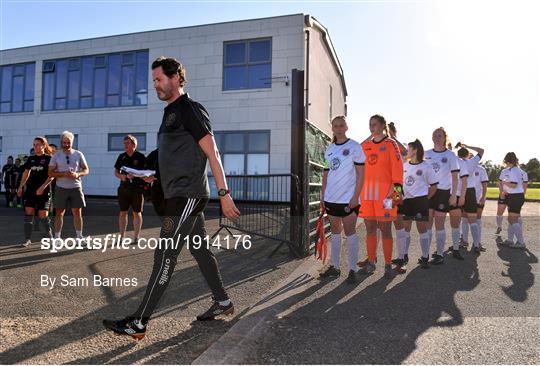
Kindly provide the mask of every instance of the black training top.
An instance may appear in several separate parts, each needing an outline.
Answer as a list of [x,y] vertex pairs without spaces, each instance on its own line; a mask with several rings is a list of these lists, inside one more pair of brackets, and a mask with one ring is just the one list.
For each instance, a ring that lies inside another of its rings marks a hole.
[[[125,152],[119,155],[114,166],[119,172],[122,166],[140,170],[145,169],[146,165],[146,159],[145,155],[138,151],[134,151],[131,157]],[[130,181],[129,179],[120,182],[121,187],[127,187],[131,188],[136,187],[141,187],[144,185],[144,181],[140,178],[135,178]]]
[[208,113],[202,105],[192,100],[186,93],[164,108],[164,114],[158,134],[159,151],[158,158],[160,177],[165,199],[174,197],[209,198],[209,189],[207,177],[207,157],[199,145],[199,141],[208,134],[212,134]]
[[[44,154],[45,155],[37,156],[38,155],[29,156],[26,162],[23,166],[23,170],[30,170],[30,174],[26,183],[26,191],[32,194],[35,194],[35,192],[48,178],[48,166],[52,156]],[[49,192],[50,186],[47,186],[44,191],[44,195]]]
[[17,170],[15,165],[13,164],[7,164],[3,166],[2,171],[4,178],[4,184],[7,186],[15,188],[14,186],[16,182],[15,181]]

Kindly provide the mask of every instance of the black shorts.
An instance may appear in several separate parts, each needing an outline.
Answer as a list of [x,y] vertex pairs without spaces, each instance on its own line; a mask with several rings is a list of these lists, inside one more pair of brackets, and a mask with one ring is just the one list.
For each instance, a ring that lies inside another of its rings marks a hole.
[[358,214],[360,209],[360,205],[357,206],[353,208],[349,208],[349,204],[333,203],[328,202],[324,202],[325,207],[325,211],[329,216],[344,217],[348,216],[353,212],[355,212],[357,216]]
[[120,186],[118,189],[118,202],[120,207],[120,211],[128,211],[131,206],[134,212],[142,212],[143,210],[144,199],[143,196],[143,189],[136,187],[130,187]]
[[521,209],[523,205],[525,202],[525,198],[524,193],[518,193],[514,194],[507,194],[508,202],[508,212],[511,213],[519,214],[521,213]]
[[460,196],[456,196],[456,203],[455,207],[454,205],[448,205],[448,211],[451,211],[459,209],[461,210],[462,208],[462,206],[459,206],[459,202]]
[[469,213],[477,213],[478,205],[476,198],[476,191],[474,187],[470,187],[472,188],[467,188],[465,198],[465,202],[462,208],[464,212]]
[[42,210],[48,211],[51,203],[51,200],[49,192],[46,192],[41,195],[37,195],[33,193],[25,193],[23,197],[24,207],[32,208],[39,211],[44,211]]
[[450,190],[445,190],[437,189],[435,194],[429,200],[429,208],[440,212],[449,212],[450,209],[449,204],[450,194]]
[[503,196],[501,194],[498,199],[498,204],[503,205],[508,205],[508,194]]
[[401,210],[404,216],[403,219],[409,221],[409,220],[420,221],[429,221],[429,201],[428,196],[421,196],[417,197],[404,199],[401,206]]

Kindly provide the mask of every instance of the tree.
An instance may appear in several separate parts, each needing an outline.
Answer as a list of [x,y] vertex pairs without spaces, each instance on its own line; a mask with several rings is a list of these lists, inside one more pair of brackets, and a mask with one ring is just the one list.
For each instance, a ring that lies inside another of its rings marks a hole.
[[480,164],[485,168],[490,182],[496,182],[499,180],[500,172],[502,171],[503,167],[499,165],[495,164],[490,160],[488,160]]
[[525,164],[521,164],[521,168],[527,172],[529,179],[529,181],[533,182],[537,182],[540,181],[540,161],[536,158],[532,158]]

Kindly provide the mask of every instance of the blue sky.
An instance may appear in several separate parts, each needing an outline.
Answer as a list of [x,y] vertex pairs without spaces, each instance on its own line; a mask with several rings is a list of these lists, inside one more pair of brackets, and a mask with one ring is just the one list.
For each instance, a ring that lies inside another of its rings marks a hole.
[[486,148],[486,158],[499,162],[507,151],[515,151],[523,162],[534,156],[539,157],[537,143],[540,130],[540,25],[536,18],[540,11],[540,1],[460,1],[284,1],[196,1],[50,1],[0,0],[0,48],[5,49],[47,43],[150,30],[297,13],[311,14],[327,27],[343,67],[348,89],[350,137],[361,139],[366,135],[369,116],[378,113],[397,123],[400,140],[405,142],[419,137],[427,148],[431,146],[431,132],[436,127],[445,126],[453,142],[461,141]]

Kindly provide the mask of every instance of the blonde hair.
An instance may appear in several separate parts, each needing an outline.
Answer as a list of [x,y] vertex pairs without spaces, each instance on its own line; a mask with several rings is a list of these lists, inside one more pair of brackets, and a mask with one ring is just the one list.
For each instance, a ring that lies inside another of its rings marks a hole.
[[136,148],[138,143],[138,142],[136,137],[130,134],[129,134],[124,137],[124,141],[126,140],[130,140],[135,146]]

